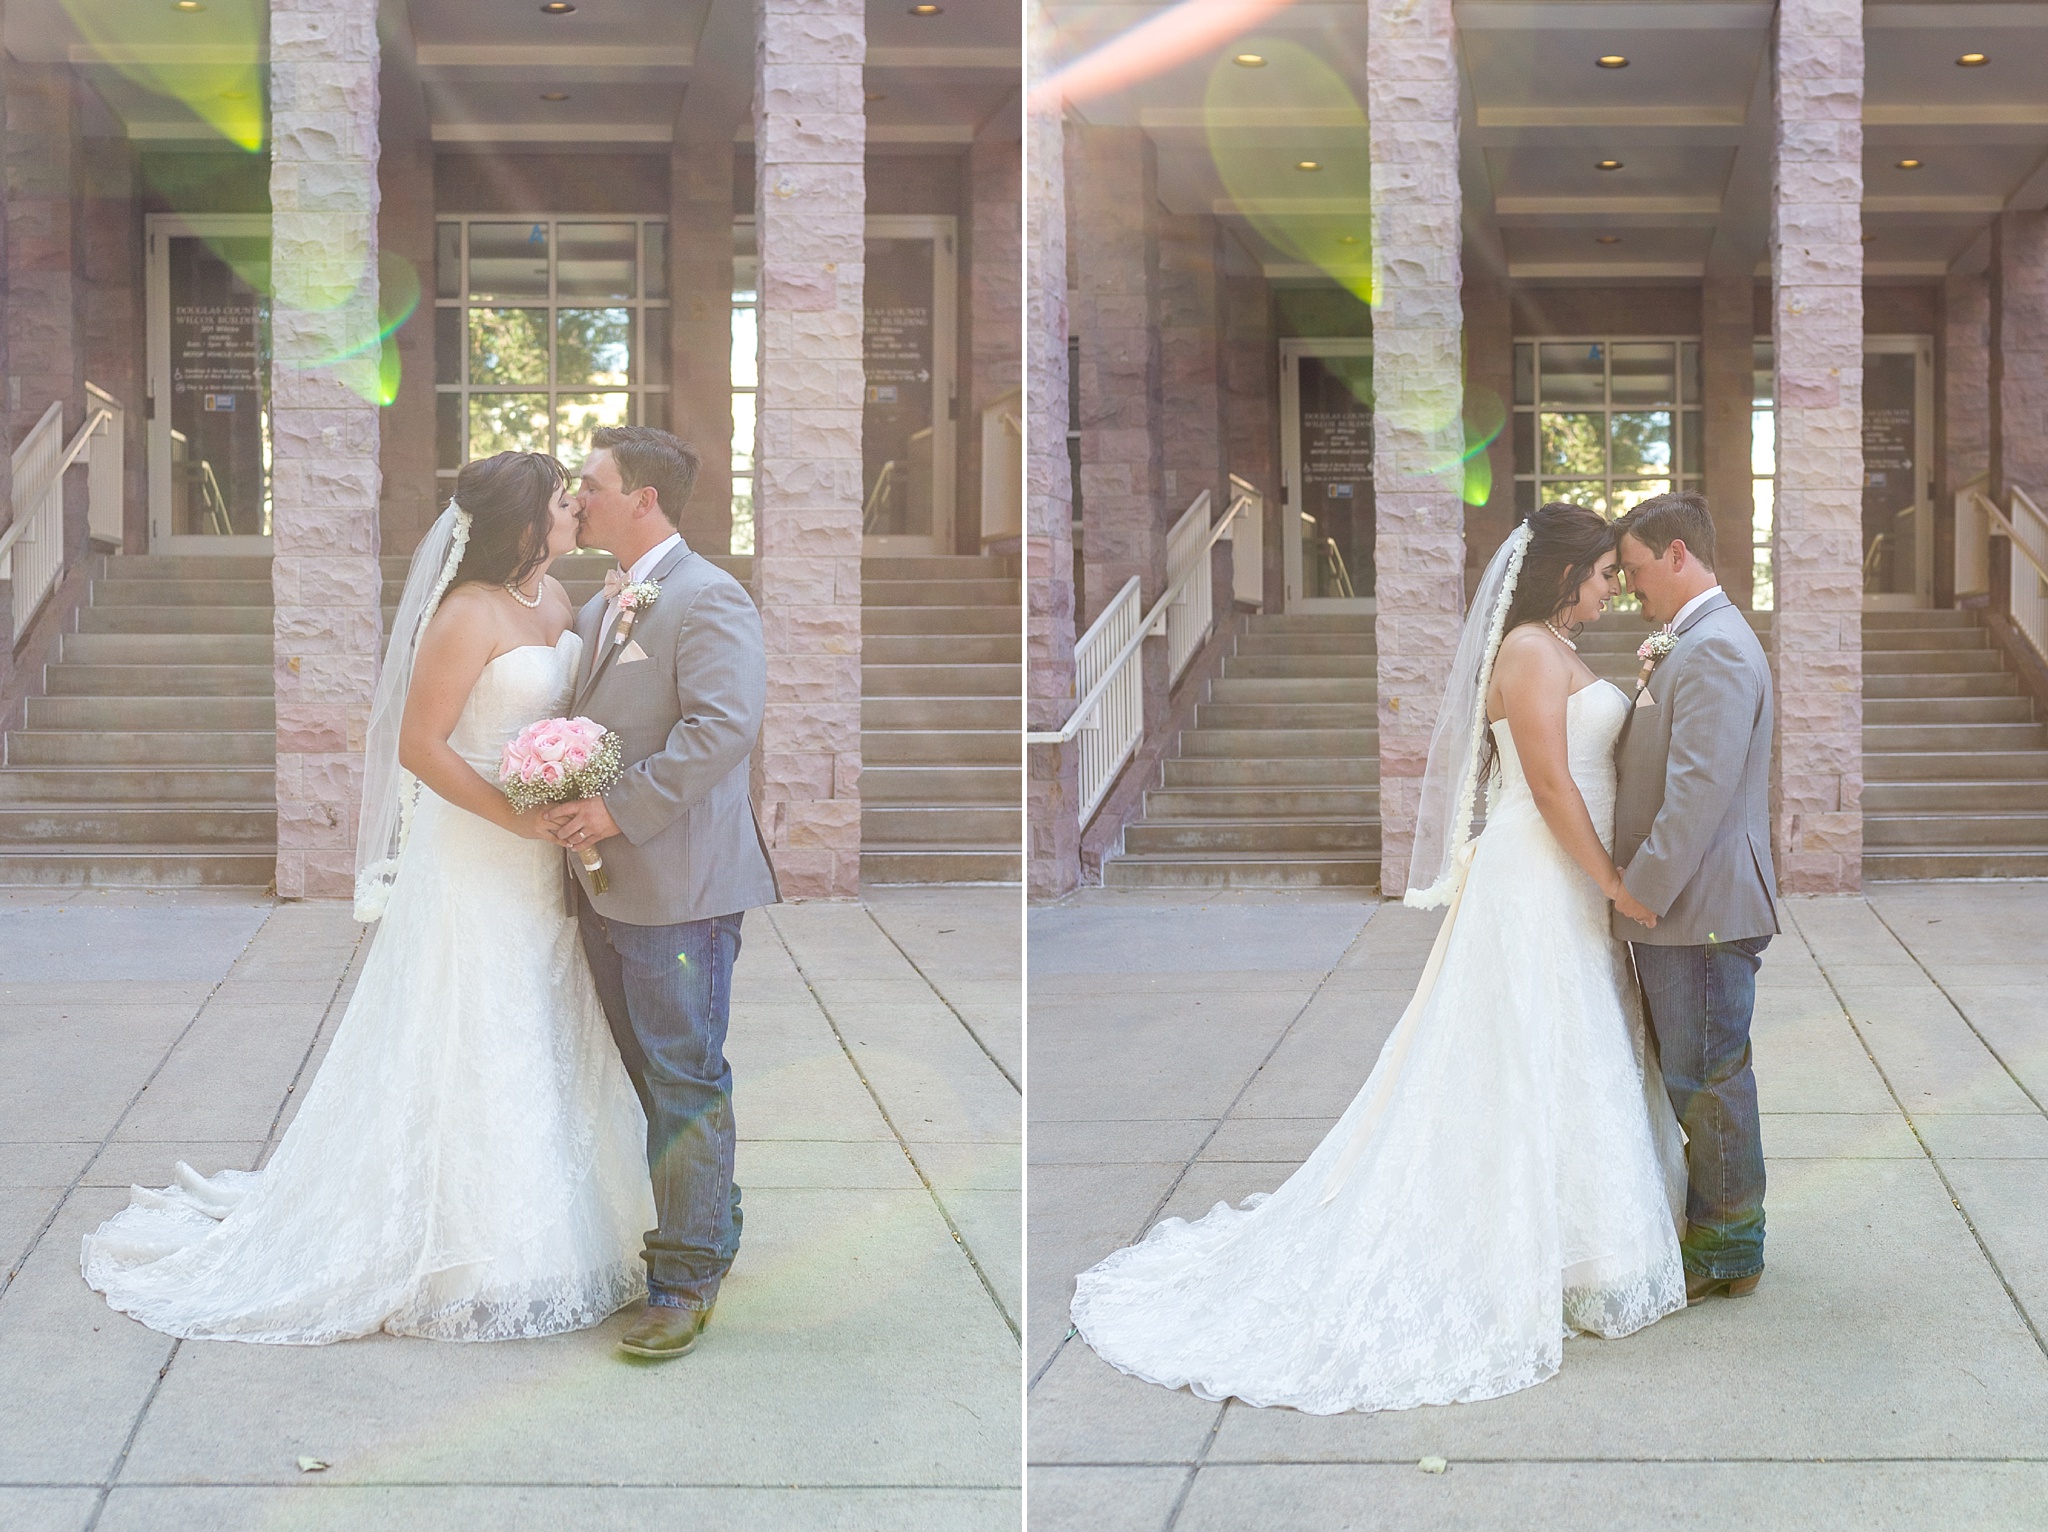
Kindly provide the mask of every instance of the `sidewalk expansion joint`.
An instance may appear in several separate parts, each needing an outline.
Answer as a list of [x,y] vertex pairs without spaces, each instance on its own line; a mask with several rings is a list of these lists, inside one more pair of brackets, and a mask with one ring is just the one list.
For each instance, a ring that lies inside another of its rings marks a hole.
[[1020,1083],[994,1054],[974,1027],[930,978],[911,954],[875,916],[872,910],[863,901],[862,908],[870,921],[933,993],[950,1011],[963,1029],[996,1070],[1021,1096],[1022,1088]]
[[829,1005],[819,992],[794,943],[784,934],[771,906],[766,913],[772,927],[851,1067],[940,1215],[950,1235],[1013,1338],[1021,1344],[1021,1330],[953,1216],[854,1053]]
[[1206,1465],[1224,1419],[1234,1400],[1225,1400],[1219,1407],[1199,1450],[1188,1468],[1182,1484],[1163,1524],[1162,1532],[1173,1532],[1199,1474]]
[[92,1512],[81,1532],[95,1532],[104,1513],[109,1498],[118,1481],[149,1411],[183,1344],[182,1339],[174,1339],[168,1352],[135,1416],[128,1432],[103,1484],[99,1486]]

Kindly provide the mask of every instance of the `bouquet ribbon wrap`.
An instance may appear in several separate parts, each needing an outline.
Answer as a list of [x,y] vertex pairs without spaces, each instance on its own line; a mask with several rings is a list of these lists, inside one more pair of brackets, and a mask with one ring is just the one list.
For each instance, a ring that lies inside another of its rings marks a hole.
[[[505,748],[500,763],[499,783],[515,811],[603,796],[623,775],[621,737],[591,719],[580,717],[541,719],[522,730]],[[601,856],[594,845],[575,848],[596,893],[605,893],[609,886]]]

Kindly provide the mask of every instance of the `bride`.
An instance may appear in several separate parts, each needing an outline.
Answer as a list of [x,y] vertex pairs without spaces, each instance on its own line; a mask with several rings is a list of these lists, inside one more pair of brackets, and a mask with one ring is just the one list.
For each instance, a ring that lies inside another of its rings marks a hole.
[[[1567,1332],[1622,1337],[1686,1305],[1679,1239],[1686,1181],[1680,1137],[1647,1042],[1624,947],[1610,936],[1608,901],[1646,925],[1655,919],[1629,896],[1611,859],[1616,744],[1631,700],[1580,661],[1569,636],[1619,592],[1614,533],[1597,511],[1551,502],[1513,533],[1489,565],[1473,601],[1429,755],[1406,903],[1450,906],[1414,997],[1352,1105],[1305,1163],[1277,1190],[1190,1222],[1168,1219],[1079,1278],[1071,1312],[1080,1335],[1121,1371],[1200,1396],[1329,1413],[1489,1399],[1537,1384],[1558,1372]],[[1472,831],[1480,783],[1486,783],[1484,834]]]
[[601,1010],[564,897],[562,854],[531,811],[516,814],[494,782],[501,748],[520,729],[567,706],[580,652],[567,596],[546,568],[576,545],[577,524],[562,465],[544,454],[506,452],[464,466],[452,501],[414,555],[370,719],[355,913],[380,923],[351,1001],[297,1116],[263,1170],[202,1177],[181,1162],[172,1187],[133,1190],[131,1205],[84,1239],[83,1275],[115,1308],[173,1336],[316,1345],[380,1331],[458,1341],[537,1336],[593,1325],[644,1292],[638,1247],[655,1211],[643,1153],[644,1117]]

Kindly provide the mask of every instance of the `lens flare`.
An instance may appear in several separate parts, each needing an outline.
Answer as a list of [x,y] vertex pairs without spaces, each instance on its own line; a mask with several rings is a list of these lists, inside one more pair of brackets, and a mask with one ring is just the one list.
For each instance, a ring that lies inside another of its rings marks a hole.
[[1039,82],[1032,92],[1034,108],[1055,111],[1061,101],[1079,103],[1156,76],[1236,39],[1239,34],[1289,5],[1293,0],[1183,0],[1178,4],[1121,33],[1075,59]]
[[1466,505],[1482,506],[1490,500],[1493,486],[1493,473],[1490,448],[1506,425],[1506,408],[1499,394],[1488,388],[1474,386],[1468,383],[1462,415],[1465,445],[1463,457],[1462,498]]
[[154,94],[181,103],[229,143],[252,155],[263,152],[267,138],[264,53],[268,8],[258,0],[209,0],[204,9],[165,13],[176,29],[175,47],[139,42],[133,0],[62,0],[65,13],[95,53],[95,61]]

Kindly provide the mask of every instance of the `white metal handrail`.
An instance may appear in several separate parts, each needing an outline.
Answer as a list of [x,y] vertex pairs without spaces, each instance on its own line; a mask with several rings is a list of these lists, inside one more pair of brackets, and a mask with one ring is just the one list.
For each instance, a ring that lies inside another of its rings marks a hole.
[[1141,655],[1145,639],[1164,633],[1169,643],[1170,680],[1176,680],[1209,633],[1214,617],[1211,549],[1229,533],[1240,514],[1259,510],[1257,492],[1236,494],[1224,515],[1212,526],[1205,525],[1211,496],[1204,490],[1168,534],[1169,587],[1149,611],[1138,618],[1139,580],[1132,576],[1078,642],[1075,651],[1077,704],[1060,730],[1026,733],[1028,744],[1057,745],[1083,740],[1078,772],[1080,825],[1088,824],[1144,733]]
[[1987,501],[1990,516],[2032,570],[2015,561],[2010,570],[2010,615],[2015,625],[2027,637],[2038,654],[2048,659],[2048,516],[2025,491],[2014,485],[2011,490],[2011,515],[2001,511],[1994,502]]
[[[0,540],[0,560],[12,587],[11,637],[17,643],[64,572],[64,474],[91,447],[97,435],[118,429],[117,407],[94,407],[68,446],[62,439],[62,401],[54,401],[12,454],[15,516]],[[89,502],[119,494],[118,483],[110,491],[103,482],[110,466],[118,482],[119,453],[94,452],[88,459],[88,474],[101,476],[102,484],[88,487]]]

